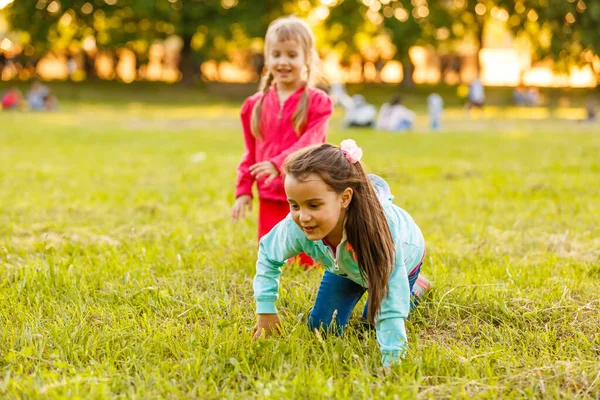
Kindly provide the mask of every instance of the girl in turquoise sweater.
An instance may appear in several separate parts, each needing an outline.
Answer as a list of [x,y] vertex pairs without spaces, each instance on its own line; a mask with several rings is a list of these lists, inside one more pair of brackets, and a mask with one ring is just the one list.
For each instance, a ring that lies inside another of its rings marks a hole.
[[298,151],[288,158],[284,166],[286,194],[290,205],[290,214],[270,231],[260,242],[254,288],[258,317],[254,330],[254,339],[278,330],[280,322],[275,304],[278,297],[278,288],[282,265],[290,258],[303,252],[322,264],[325,270],[315,304],[308,316],[309,328],[341,333],[347,324],[352,311],[364,293],[368,290],[368,300],[362,317],[374,325],[382,355],[383,365],[387,367],[399,361],[407,347],[404,320],[410,311],[412,290],[418,280],[420,292],[428,289],[427,281],[418,279],[425,251],[424,238],[419,228],[409,214],[393,204],[389,188],[383,179],[373,175],[367,176],[360,161],[362,151],[353,140],[345,140],[340,147],[324,144]]

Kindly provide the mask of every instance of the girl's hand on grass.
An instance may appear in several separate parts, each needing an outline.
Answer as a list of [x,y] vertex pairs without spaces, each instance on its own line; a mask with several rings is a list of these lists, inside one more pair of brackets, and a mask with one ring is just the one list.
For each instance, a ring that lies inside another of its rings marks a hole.
[[264,161],[255,164],[250,167],[250,172],[255,178],[257,180],[261,179],[262,177],[266,177],[265,184],[267,184],[275,178],[280,175],[280,172],[276,166],[270,161]]
[[281,331],[281,322],[277,314],[259,314],[257,322],[253,329],[253,340],[257,340],[262,337],[265,338],[269,337],[274,332],[279,334]]
[[246,208],[248,209],[248,213],[252,211],[252,197],[248,195],[240,195],[236,200],[233,206],[231,216],[233,220],[237,222],[241,218],[245,218],[246,214]]

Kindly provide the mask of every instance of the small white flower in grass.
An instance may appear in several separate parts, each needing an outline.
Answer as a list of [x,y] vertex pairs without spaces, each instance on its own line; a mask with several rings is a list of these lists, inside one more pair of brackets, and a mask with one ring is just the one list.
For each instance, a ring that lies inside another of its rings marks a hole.
[[206,160],[206,153],[202,152],[200,152],[193,154],[190,158],[191,162],[194,163],[199,163]]

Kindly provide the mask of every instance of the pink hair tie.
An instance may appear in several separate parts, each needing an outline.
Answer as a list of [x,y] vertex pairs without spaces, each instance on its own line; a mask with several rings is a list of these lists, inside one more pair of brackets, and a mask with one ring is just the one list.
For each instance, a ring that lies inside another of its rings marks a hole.
[[361,160],[363,153],[362,149],[357,146],[356,142],[352,139],[346,139],[341,142],[340,147],[341,151],[342,151],[349,162],[353,164]]

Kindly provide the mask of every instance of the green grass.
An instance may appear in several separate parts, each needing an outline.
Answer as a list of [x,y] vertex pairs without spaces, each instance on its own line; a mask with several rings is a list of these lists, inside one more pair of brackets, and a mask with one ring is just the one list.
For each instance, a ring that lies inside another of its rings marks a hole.
[[[71,100],[56,114],[0,113],[0,397],[7,398],[439,398],[573,398],[596,399],[600,397],[600,143],[599,129],[555,120],[538,126],[515,122],[505,129],[502,121],[487,121],[482,132],[478,121],[466,121],[440,134],[391,135],[379,132],[341,131],[338,118],[332,120],[329,140],[334,143],[351,136],[364,148],[367,168],[390,182],[398,204],[414,216],[426,238],[428,251],[423,270],[436,286],[435,291],[407,319],[410,349],[405,362],[388,377],[381,375],[378,347],[374,334],[359,330],[354,322],[343,337],[320,340],[305,328],[305,316],[314,301],[322,271],[286,268],[282,277],[279,306],[286,326],[283,336],[253,343],[250,338],[255,318],[251,287],[256,247],[255,217],[234,226],[229,220],[236,166],[242,151],[235,100],[219,105],[194,105],[192,93],[180,101],[152,100],[151,106],[122,91],[79,106]],[[192,163],[194,154],[205,152],[206,160]]]

